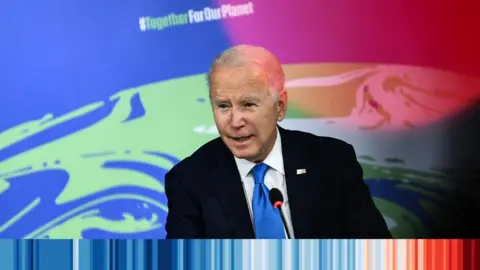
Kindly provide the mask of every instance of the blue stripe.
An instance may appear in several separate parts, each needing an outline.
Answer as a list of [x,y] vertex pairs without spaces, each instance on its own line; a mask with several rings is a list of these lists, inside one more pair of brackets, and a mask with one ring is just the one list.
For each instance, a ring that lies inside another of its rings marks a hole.
[[26,270],[25,268],[27,257],[25,255],[25,246],[27,241],[23,241],[25,242],[21,242],[18,248],[20,261],[20,270]]
[[301,265],[300,264],[300,250],[299,241],[293,241],[293,250],[294,254],[293,263],[293,267]]
[[151,270],[155,270],[159,269],[159,265],[158,250],[158,241],[152,241],[152,265],[153,269]]
[[20,248],[22,244],[22,242],[15,242],[14,250],[15,256],[15,270],[20,269],[21,267],[21,250]]
[[243,267],[242,258],[241,254],[242,244],[240,240],[233,240],[233,268],[231,268],[235,270],[244,268]]
[[350,247],[350,251],[352,255],[352,259],[350,261],[350,269],[355,269],[355,263],[357,259],[356,253],[355,251],[355,247],[356,241],[352,240],[349,240],[350,244],[351,243]]
[[31,270],[30,267],[31,261],[30,250],[30,246],[31,240],[26,240],[28,241],[25,241],[23,246],[24,260],[24,266],[23,264],[24,270]]
[[104,255],[105,253],[107,257],[105,258],[103,267],[108,270],[111,270],[116,269],[116,265],[115,258],[116,260],[115,246],[113,242],[113,240],[110,240],[106,241],[104,246],[103,247]]
[[170,250],[170,255],[169,253],[171,264],[170,269],[178,269],[179,267],[177,261],[175,257],[175,251],[177,250],[178,246],[178,242],[176,241],[163,241],[171,247]]
[[38,269],[59,269],[68,270],[72,269],[72,241],[52,240],[39,240],[38,245]]
[[351,270],[352,268],[351,264],[353,259],[353,255],[351,251],[351,242],[350,240],[346,240],[346,248],[348,255],[347,260],[346,258],[347,266],[346,264],[346,269]]
[[0,241],[0,263],[1,269],[10,270],[15,270],[15,241],[11,240],[4,240]]
[[104,242],[100,240],[93,240],[92,247],[91,255],[93,260],[92,261],[93,270],[110,270],[106,268],[105,260],[110,258],[110,256],[107,256],[105,248],[105,244],[109,242]]
[[136,262],[135,260],[136,256],[136,252],[135,245],[136,241],[134,240],[128,240],[127,249],[127,257],[129,265],[128,264],[127,270],[136,270]]
[[135,270],[145,270],[144,266],[145,266],[143,258],[144,254],[144,248],[143,241],[137,240],[135,242],[135,248],[136,252],[135,256],[136,266]]
[[92,265],[91,246],[91,241],[84,240],[80,240],[79,243],[79,254],[81,254],[82,259],[80,260],[79,258],[79,270],[92,270]]
[[278,255],[276,256],[277,260],[276,258],[277,265],[283,265],[283,255],[282,257],[283,251],[283,245],[277,245],[277,253]]
[[145,249],[144,256],[145,266],[145,270],[152,270],[151,257],[151,241],[145,241],[144,244],[144,251]]
[[34,264],[35,266],[35,270],[42,270],[37,266],[39,266],[39,262],[40,256],[39,252],[40,248],[39,241],[35,241],[35,260]]
[[175,247],[172,248],[171,242],[169,241],[165,241],[153,240],[157,243],[158,247],[158,252],[155,257],[157,257],[160,265],[162,266],[162,269],[176,269],[172,267],[172,262],[174,255],[173,257],[172,251],[173,251]]

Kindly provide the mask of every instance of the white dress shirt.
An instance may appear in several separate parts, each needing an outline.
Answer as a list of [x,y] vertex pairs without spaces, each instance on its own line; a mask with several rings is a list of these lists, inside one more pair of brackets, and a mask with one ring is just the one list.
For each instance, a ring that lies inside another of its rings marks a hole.
[[[283,158],[280,134],[277,127],[277,134],[275,143],[272,150],[263,162],[269,166],[264,179],[264,183],[269,189],[276,188],[280,190],[283,195],[284,199],[282,210],[291,238],[294,239],[293,226],[291,220],[285,177]],[[240,174],[249,208],[250,215],[252,218],[252,225],[253,223],[253,218],[252,203],[254,187],[255,183],[253,175],[251,171],[256,164],[244,159],[239,159],[235,157],[235,161]]]

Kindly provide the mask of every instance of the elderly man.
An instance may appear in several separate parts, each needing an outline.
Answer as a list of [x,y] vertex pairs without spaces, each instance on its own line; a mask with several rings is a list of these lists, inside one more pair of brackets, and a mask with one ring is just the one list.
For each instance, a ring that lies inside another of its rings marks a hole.
[[[169,211],[166,223],[167,238],[235,238],[254,239],[309,238],[392,238],[383,218],[377,209],[363,180],[361,168],[351,145],[337,139],[317,136],[308,133],[283,129],[276,124],[284,118],[287,108],[287,93],[284,87],[285,79],[281,65],[275,56],[263,48],[241,44],[224,51],[213,62],[208,77],[211,104],[215,121],[220,137],[205,144],[170,170],[164,179]],[[269,197],[274,188],[279,202],[283,202],[282,207],[274,208]]]

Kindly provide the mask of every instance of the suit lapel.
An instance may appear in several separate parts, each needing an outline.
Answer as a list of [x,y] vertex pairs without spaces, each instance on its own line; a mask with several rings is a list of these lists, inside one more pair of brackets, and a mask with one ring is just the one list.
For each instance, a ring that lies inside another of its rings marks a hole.
[[[296,238],[303,238],[309,235],[311,221],[310,220],[312,216],[311,209],[311,200],[314,199],[312,195],[313,193],[310,189],[311,185],[309,185],[311,178],[309,174],[309,163],[302,146],[304,144],[299,142],[293,137],[294,135],[289,131],[279,127],[280,134],[282,142],[282,150],[288,198],[294,233]],[[298,174],[297,170],[305,169],[305,173]]]
[[213,172],[216,183],[216,189],[219,200],[232,230],[233,238],[255,238],[248,206],[246,199],[244,190],[240,176],[233,157],[226,146],[222,144],[223,148],[219,153],[219,158],[217,162],[215,171]]

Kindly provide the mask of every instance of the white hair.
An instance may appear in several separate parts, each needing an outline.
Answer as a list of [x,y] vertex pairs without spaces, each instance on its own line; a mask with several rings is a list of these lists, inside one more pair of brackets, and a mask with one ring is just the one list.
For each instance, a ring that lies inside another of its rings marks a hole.
[[261,71],[267,75],[267,80],[268,87],[275,99],[278,100],[280,92],[284,90],[285,82],[285,74],[279,61],[275,55],[261,47],[249,45],[238,45],[228,49],[217,55],[213,62],[207,75],[207,78],[209,89],[211,89],[211,77],[214,72],[216,67],[235,67],[256,65],[260,67]]

